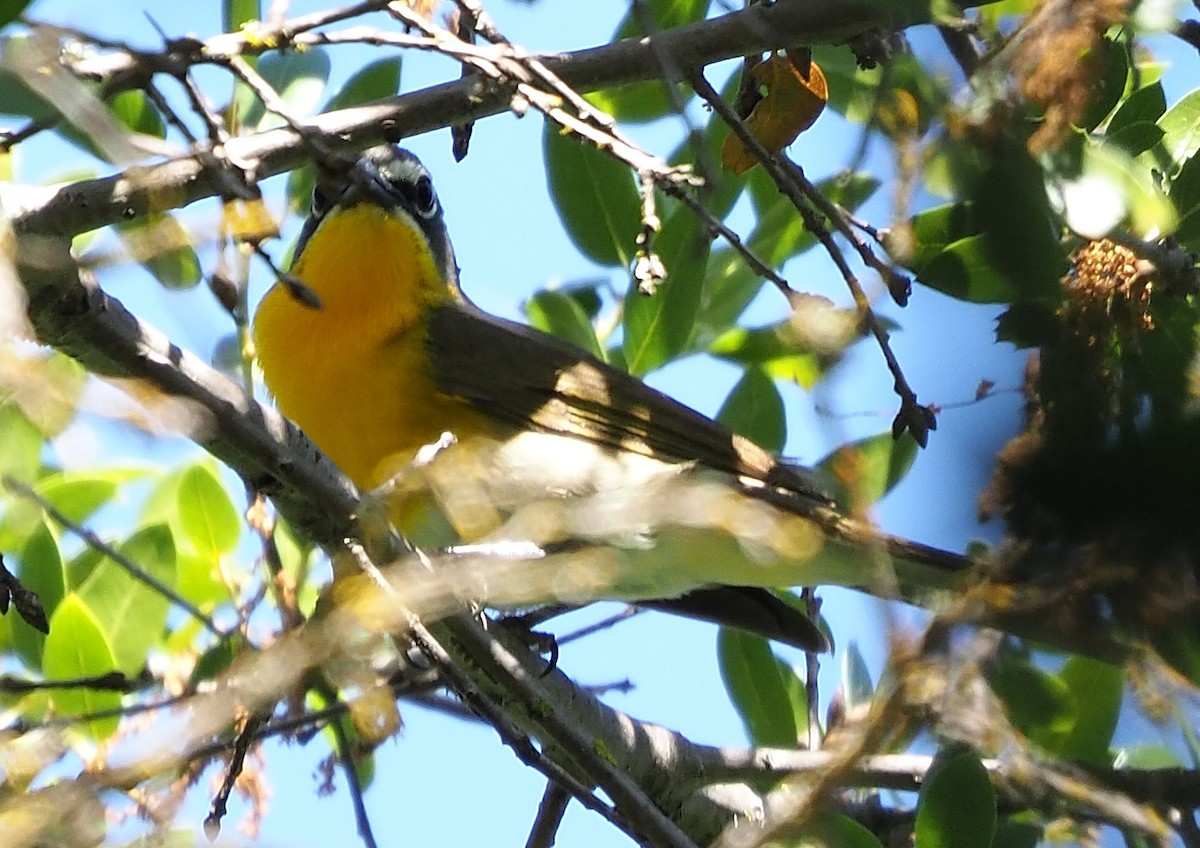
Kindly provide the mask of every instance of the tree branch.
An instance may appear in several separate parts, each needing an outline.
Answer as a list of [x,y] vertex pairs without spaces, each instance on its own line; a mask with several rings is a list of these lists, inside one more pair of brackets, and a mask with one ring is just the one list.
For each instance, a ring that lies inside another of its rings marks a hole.
[[[870,28],[897,29],[929,21],[929,4],[912,0],[882,4],[865,0],[782,0],[636,39],[545,58],[544,66],[576,91],[586,92],[655,78],[661,74],[661,56],[669,56],[678,67],[696,68],[729,58],[795,45],[838,42]],[[17,233],[68,237],[149,212],[176,208],[220,192],[214,175],[204,169],[195,155],[151,166],[133,168],[109,177],[72,184],[56,190],[31,192],[18,204],[4,204]],[[361,149],[390,137],[407,137],[501,113],[511,106],[511,90],[473,76],[380,101],[375,104],[327,113],[306,123],[312,134],[323,137],[334,150]],[[291,170],[307,161],[308,150],[299,134],[288,128],[228,140],[226,155],[236,162],[256,162],[258,176],[265,177]],[[248,50],[247,41],[253,38],[260,52],[269,33],[221,35],[201,45],[200,52],[234,56]],[[95,76],[128,72],[138,59],[132,54],[92,70]],[[87,72],[87,65],[77,65],[77,72]],[[962,5],[985,5],[989,0]],[[289,32],[287,23],[278,32]]]

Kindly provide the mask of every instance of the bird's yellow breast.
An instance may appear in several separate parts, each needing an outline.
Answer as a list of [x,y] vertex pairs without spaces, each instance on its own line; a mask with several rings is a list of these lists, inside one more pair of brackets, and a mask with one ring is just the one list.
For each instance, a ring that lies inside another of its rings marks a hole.
[[444,431],[459,436],[492,432],[492,425],[466,404],[439,391],[433,383],[426,347],[425,317],[432,306],[453,301],[458,296],[442,279],[423,240],[412,224],[376,207],[366,204],[330,213],[311,238],[290,272],[321,300],[320,309],[303,306],[278,282],[266,295],[255,318],[255,336],[260,366],[278,405],[362,489],[373,489],[408,462],[420,447],[435,442]]

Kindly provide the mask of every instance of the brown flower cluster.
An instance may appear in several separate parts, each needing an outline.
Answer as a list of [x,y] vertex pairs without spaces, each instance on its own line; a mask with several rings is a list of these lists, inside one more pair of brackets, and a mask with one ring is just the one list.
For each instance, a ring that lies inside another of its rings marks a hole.
[[1069,134],[1072,125],[1080,121],[1105,69],[1105,55],[1102,49],[1102,38],[1108,28],[1124,20],[1130,0],[1044,0],[1020,33],[1012,68],[1025,98],[1041,107],[1044,112],[1043,122],[1028,140],[1029,152],[1036,156],[1059,145]]
[[1153,317],[1148,308],[1153,289],[1153,277],[1146,264],[1131,250],[1108,239],[1090,241],[1072,255],[1072,270],[1064,277],[1063,282],[1068,299],[1064,309],[1070,309],[1075,326],[1084,331],[1091,329],[1096,335],[1107,334],[1112,330],[1153,330]]

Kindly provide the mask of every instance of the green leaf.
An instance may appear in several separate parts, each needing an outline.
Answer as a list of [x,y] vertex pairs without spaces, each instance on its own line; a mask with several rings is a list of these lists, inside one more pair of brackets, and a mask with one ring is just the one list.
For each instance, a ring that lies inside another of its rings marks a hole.
[[[766,281],[750,269],[740,255],[731,248],[722,248],[712,252],[704,284],[704,299],[697,320],[699,337],[702,345],[706,336],[722,332],[732,325],[758,293]],[[746,242],[748,249],[773,270],[779,271],[788,260],[801,254],[816,244],[816,237],[806,230],[791,200],[775,192],[759,212],[757,224]],[[850,210],[854,210],[873,194],[880,184],[875,178],[862,173],[832,177],[817,184],[818,190],[828,198]]]
[[812,388],[826,372],[828,363],[825,358],[797,340],[791,321],[785,320],[773,325],[755,328],[733,327],[714,339],[706,351],[714,356],[744,365],[761,367],[771,378],[791,381],[807,389]]
[[92,546],[86,546],[66,564],[65,568],[67,579],[67,585],[70,590],[76,590],[85,583],[88,577],[92,572],[104,559],[104,554]]
[[841,689],[843,702],[847,711],[868,704],[872,700],[874,688],[870,672],[855,640],[850,640],[847,651],[842,655]]
[[6,26],[16,20],[30,4],[33,0],[0,0],[0,27]]
[[[281,98],[293,116],[306,117],[314,111],[321,99],[330,71],[330,61],[326,52],[319,47],[313,47],[302,50],[290,50],[284,53],[273,53],[260,57],[256,69]],[[262,103],[247,90],[244,95],[239,89],[238,113],[241,125],[263,130],[284,125],[283,119],[273,113],[267,113]]]
[[1200,211],[1200,155],[1194,155],[1183,163],[1180,169],[1172,179],[1169,188],[1169,198],[1176,210],[1181,220],[1180,227],[1178,233],[1182,240],[1185,227],[1183,222],[1189,217]]
[[[45,521],[41,521],[25,541],[19,555],[20,566],[19,575],[22,585],[36,594],[48,620],[52,620],[53,615],[67,593],[67,577],[56,534]],[[13,644],[21,658],[31,670],[42,669],[46,636],[19,619],[12,619]]]
[[[972,214],[981,234],[985,235],[986,259],[999,272],[1005,275],[1024,298],[1058,298],[1060,289],[1059,280],[1068,267],[1066,252],[1056,237],[1042,168],[1030,157],[1022,152],[995,160],[980,178],[972,193],[973,207]],[[967,256],[976,256],[975,251],[969,250]]]
[[784,405],[774,381],[761,368],[749,367],[723,403],[717,415],[717,420],[734,431],[772,452],[780,452],[786,440],[786,427]]
[[1106,134],[1104,144],[1114,146],[1131,156],[1135,157],[1144,152],[1152,149],[1162,141],[1163,135],[1162,130],[1154,122],[1141,122],[1126,126],[1117,131]]
[[192,242],[191,236],[172,214],[159,213],[149,215],[131,222],[120,222],[115,228],[133,259],[145,268],[156,280],[169,289],[183,289],[195,286],[201,280],[200,263]]
[[1154,233],[1173,231],[1177,225],[1174,208],[1146,167],[1118,146],[1087,143],[1083,146],[1078,176],[1059,178],[1055,185],[1056,198],[1068,225],[1084,236],[1099,238],[1124,221],[1134,233],[1146,237]]
[[122,125],[135,132],[159,138],[165,138],[166,134],[165,124],[160,114],[143,91],[134,89],[121,92],[112,97],[108,105],[115,119]]
[[1055,342],[1061,335],[1061,324],[1051,304],[1030,301],[1016,303],[997,318],[996,335],[997,341],[1008,342],[1021,349],[1037,347]]
[[907,255],[897,256],[900,246],[890,240],[886,242],[887,250],[908,268],[919,275],[922,269],[944,251],[949,245],[981,232],[979,224],[975,221],[972,205],[968,202],[946,204],[928,209],[916,214],[910,219],[908,231],[910,238]]
[[686,350],[693,333],[701,298],[705,267],[708,260],[711,242],[699,220],[690,209],[680,207],[672,214],[653,243],[653,248],[665,266],[667,277],[654,293],[648,295],[639,291],[637,281],[632,280],[624,302],[623,349],[628,370],[639,377],[667,363]]
[[185,552],[177,554],[177,589],[178,594],[203,611],[209,612],[216,607],[232,600],[229,587],[222,578],[219,561],[209,556]]
[[594,327],[578,300],[561,291],[542,290],[534,294],[524,305],[525,314],[533,327],[569,342],[603,360],[605,354],[596,336]]
[[15,403],[0,403],[0,480],[11,478],[20,483],[29,483],[35,478],[41,466],[41,452],[46,440],[40,429],[32,423],[22,410]]
[[1184,621],[1168,621],[1164,625],[1153,628],[1150,633],[1151,643],[1155,651],[1162,660],[1195,685],[1200,685],[1200,634],[1194,621],[1190,619]]
[[[872,832],[860,823],[842,814],[830,812],[819,812],[804,827],[799,841],[788,845],[795,844],[799,848],[883,848],[882,844]],[[772,841],[771,845],[780,845]]]
[[197,661],[189,678],[189,682],[194,686],[202,682],[213,680],[230,666],[239,653],[240,645],[238,640],[233,638],[220,641],[202,654]]
[[365,65],[351,76],[344,85],[327,103],[321,111],[332,111],[351,107],[398,94],[401,75],[401,59],[397,56],[380,59]]
[[[667,80],[660,78],[590,93],[586,97],[592,105],[612,116],[619,122],[643,122],[660,118],[672,111],[676,102],[669,93]],[[632,5],[616,29],[614,40],[640,37],[701,19],[706,16],[711,0],[649,0]],[[690,98],[690,91],[682,85],[677,85],[679,104]]]
[[896,439],[888,432],[842,445],[817,464],[823,479],[828,483],[835,502],[867,507],[881,499],[907,474],[918,452],[917,442],[907,433]]
[[959,749],[943,759],[943,751],[936,759],[921,789],[914,827],[914,844],[922,848],[991,848],[997,818],[995,794],[986,771],[975,753]]
[[1113,759],[1113,768],[1118,769],[1153,769],[1184,768],[1185,764],[1176,754],[1161,744],[1139,744],[1131,747],[1118,749]]
[[997,662],[989,671],[989,684],[1004,704],[1010,720],[1017,729],[1030,738],[1049,738],[1069,726],[1074,705],[1068,688],[1061,679],[1038,668],[1027,658],[1010,649],[1002,651]]
[[[100,675],[116,670],[116,665],[106,632],[90,609],[78,596],[71,594],[56,609],[50,623],[50,632],[45,641],[43,672],[48,680],[73,680]],[[50,699],[58,716],[73,717],[121,707],[120,693],[79,687],[52,691]],[[118,716],[88,721],[83,727],[95,739],[102,740],[116,731],[119,721]]]
[[584,98],[594,107],[610,116],[619,123],[644,123],[664,117],[674,110],[676,102],[683,105],[691,97],[691,91],[680,84],[676,86],[677,100],[672,96],[666,79],[657,78],[587,93]]
[[[169,600],[159,592],[137,580],[115,562],[105,556],[90,572],[77,594],[93,613],[96,620],[106,633],[115,667],[130,677],[138,674],[145,665],[149,651],[161,642],[170,604]],[[175,544],[168,527],[162,523],[141,529],[118,547],[116,551],[153,579],[171,589],[176,587],[176,561]]]
[[1054,753],[1064,758],[1100,767],[1108,767],[1112,760],[1109,749],[1120,711],[1124,678],[1119,667],[1076,654],[1070,658],[1058,675],[1072,696],[1075,706],[1074,719],[1068,731],[1058,735],[1057,744],[1047,747]]
[[1167,110],[1165,96],[1161,83],[1155,82],[1134,92],[1124,101],[1113,115],[1106,128],[1106,135],[1110,136],[1136,124],[1157,122]]
[[1000,823],[993,839],[992,848],[1036,848],[1042,837],[1043,830],[1038,824],[1009,818]]
[[1019,291],[1009,275],[995,265],[992,237],[981,234],[961,239],[949,245],[931,261],[923,266],[917,276],[918,281],[928,287],[960,300],[973,303],[1006,303],[1017,299]]
[[[684,103],[692,94],[684,85],[677,85],[678,101],[672,98],[665,77],[589,93],[586,98],[592,105],[610,115],[620,123],[650,121],[664,116],[674,110],[675,102]],[[648,0],[648,2],[633,4],[617,27],[613,40],[639,37],[702,19],[706,16],[711,0]]]
[[869,120],[877,105],[877,94],[883,69],[879,66],[871,69],[861,69],[853,51],[842,45],[812,45],[813,60],[819,64],[827,80],[829,95],[827,106],[851,121],[862,124]]
[[198,553],[215,557],[231,552],[239,541],[242,526],[238,513],[227,492],[213,472],[206,465],[196,464],[189,467],[181,477],[178,490],[178,507],[182,530],[185,537]]
[[647,0],[641,3],[632,5],[629,11],[618,25],[613,40],[633,38],[649,35],[654,35],[661,31],[703,19],[707,12],[712,0]]
[[[43,122],[58,118],[60,114],[54,105],[30,88],[19,75],[4,66],[0,71],[0,114],[17,116]],[[7,59],[13,50],[27,50],[31,49],[25,36],[17,36],[5,40],[5,53]]]
[[743,721],[748,737],[753,745],[791,747],[797,745],[798,733],[791,702],[780,667],[766,639],[721,627],[718,637],[718,657],[721,674],[726,688]]
[[230,33],[239,31],[244,25],[250,22],[261,20],[261,13],[259,0],[222,0],[222,23],[224,32]]
[[75,524],[82,524],[99,509],[113,499],[122,485],[144,477],[147,472],[135,469],[120,469],[112,468],[70,472],[58,472],[44,477],[34,486],[39,495]]
[[[1080,122],[1084,129],[1091,130],[1101,124],[1117,105],[1125,91],[1129,74],[1128,57],[1124,46],[1106,38],[1100,45],[1103,67],[1099,82],[1090,93],[1089,101]],[[1088,56],[1090,62],[1094,57]]]
[[576,247],[590,259],[602,265],[629,267],[633,259],[635,239],[640,227],[640,204],[636,187],[628,167],[574,137],[564,136],[554,124],[546,122],[543,141],[550,194],[563,225]]
[[1194,155],[1200,148],[1200,89],[1195,89],[1183,97],[1158,120],[1158,125],[1164,132],[1163,144],[1171,162],[1178,165]]

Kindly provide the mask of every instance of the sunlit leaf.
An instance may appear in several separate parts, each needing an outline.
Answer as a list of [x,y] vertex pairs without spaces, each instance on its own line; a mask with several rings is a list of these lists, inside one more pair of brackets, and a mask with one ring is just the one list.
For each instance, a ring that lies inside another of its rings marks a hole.
[[1043,830],[1038,824],[1030,821],[1017,820],[1010,818],[1000,823],[993,838],[992,848],[1036,848],[1042,838]]
[[[57,536],[46,522],[39,522],[24,542],[19,554],[19,577],[24,588],[36,594],[46,616],[51,619],[67,593],[67,576]],[[13,643],[20,657],[31,670],[42,668],[44,647],[46,636],[22,620],[15,619],[11,622]]]
[[826,358],[796,337],[789,320],[777,324],[754,328],[734,327],[714,339],[707,349],[710,354],[739,364],[759,367],[773,378],[791,381],[805,388],[812,388],[824,374],[828,363]]
[[1011,722],[1023,734],[1032,738],[1047,738],[1062,731],[1069,726],[1074,705],[1068,687],[1061,679],[1038,668],[1026,657],[1020,656],[1011,650],[1004,650],[989,672],[989,681],[993,689],[1003,702]]
[[228,493],[214,474],[204,465],[196,464],[186,469],[179,483],[178,498],[181,527],[186,537],[199,553],[215,557],[232,551],[240,538],[242,523]]
[[1113,765],[1114,769],[1154,769],[1183,768],[1185,765],[1177,755],[1168,748],[1160,744],[1140,744],[1129,747],[1119,749],[1114,752]]
[[1200,148],[1200,89],[1195,89],[1180,99],[1158,119],[1158,125],[1164,132],[1163,144],[1171,161],[1177,165],[1194,155]]
[[[47,679],[65,681],[98,676],[116,670],[117,666],[105,631],[92,611],[78,596],[71,594],[59,605],[51,619],[50,634],[46,637],[43,671]],[[119,708],[122,696],[116,692],[83,687],[53,690],[50,697],[56,712],[59,716],[80,716]],[[120,720],[114,716],[94,719],[80,726],[96,739],[103,739],[114,733]]]
[[1078,655],[1070,658],[1058,675],[1067,687],[1076,705],[1075,716],[1068,731],[1058,734],[1054,741],[1038,739],[1042,744],[1054,753],[1066,759],[1103,767],[1111,765],[1109,749],[1120,711],[1124,676],[1119,667]]
[[163,119],[144,92],[137,90],[127,90],[117,94],[109,102],[109,108],[116,120],[126,127],[135,132],[159,138],[166,138],[166,128]]
[[633,4],[617,27],[614,38],[621,39],[633,38],[645,35],[653,35],[660,31],[703,19],[707,12],[712,0],[646,0],[646,2]]
[[1072,229],[1089,238],[1103,238],[1116,226],[1124,222],[1136,235],[1147,236],[1156,233],[1173,231],[1177,224],[1174,208],[1147,170],[1125,151],[1115,146],[1088,144],[1083,147],[1080,174],[1076,177],[1060,180],[1055,186],[1053,197]]
[[247,23],[261,19],[260,0],[222,0],[222,24],[224,32],[235,32],[241,29]]
[[[92,570],[76,594],[88,607],[106,635],[114,666],[130,677],[138,674],[145,663],[149,651],[161,641],[170,603],[166,596],[136,579],[125,568],[106,556]],[[150,578],[169,589],[174,589],[176,582],[176,558],[174,541],[166,525],[158,524],[140,530],[116,548],[118,553]]]
[[[586,97],[594,106],[611,115],[619,122],[641,122],[659,118],[671,111],[675,104],[664,79],[654,79],[590,93]],[[703,19],[712,0],[650,0],[632,5],[617,27],[613,39],[623,39],[649,35],[687,23]],[[680,85],[676,87],[678,102],[683,103],[691,94],[686,88]]]
[[112,468],[83,471],[60,472],[41,478],[35,487],[40,496],[47,501],[74,523],[82,524],[96,511],[113,499],[122,485],[144,477],[147,472],[142,470]]
[[880,500],[906,475],[918,453],[918,445],[911,435],[906,434],[897,440],[888,432],[843,445],[819,462],[817,467],[823,472],[823,478],[830,483],[834,499],[856,512]]
[[9,478],[22,483],[28,483],[35,477],[41,465],[41,452],[45,442],[45,436],[14,403],[0,403],[0,480]]
[[[271,53],[260,58],[256,70],[281,98],[293,116],[306,117],[314,111],[321,99],[330,71],[330,61],[326,52],[317,46],[302,50],[293,50],[283,53]],[[273,113],[267,113],[263,104],[247,90],[245,94],[240,94],[239,111],[241,125],[262,130],[283,125],[283,119]]]

